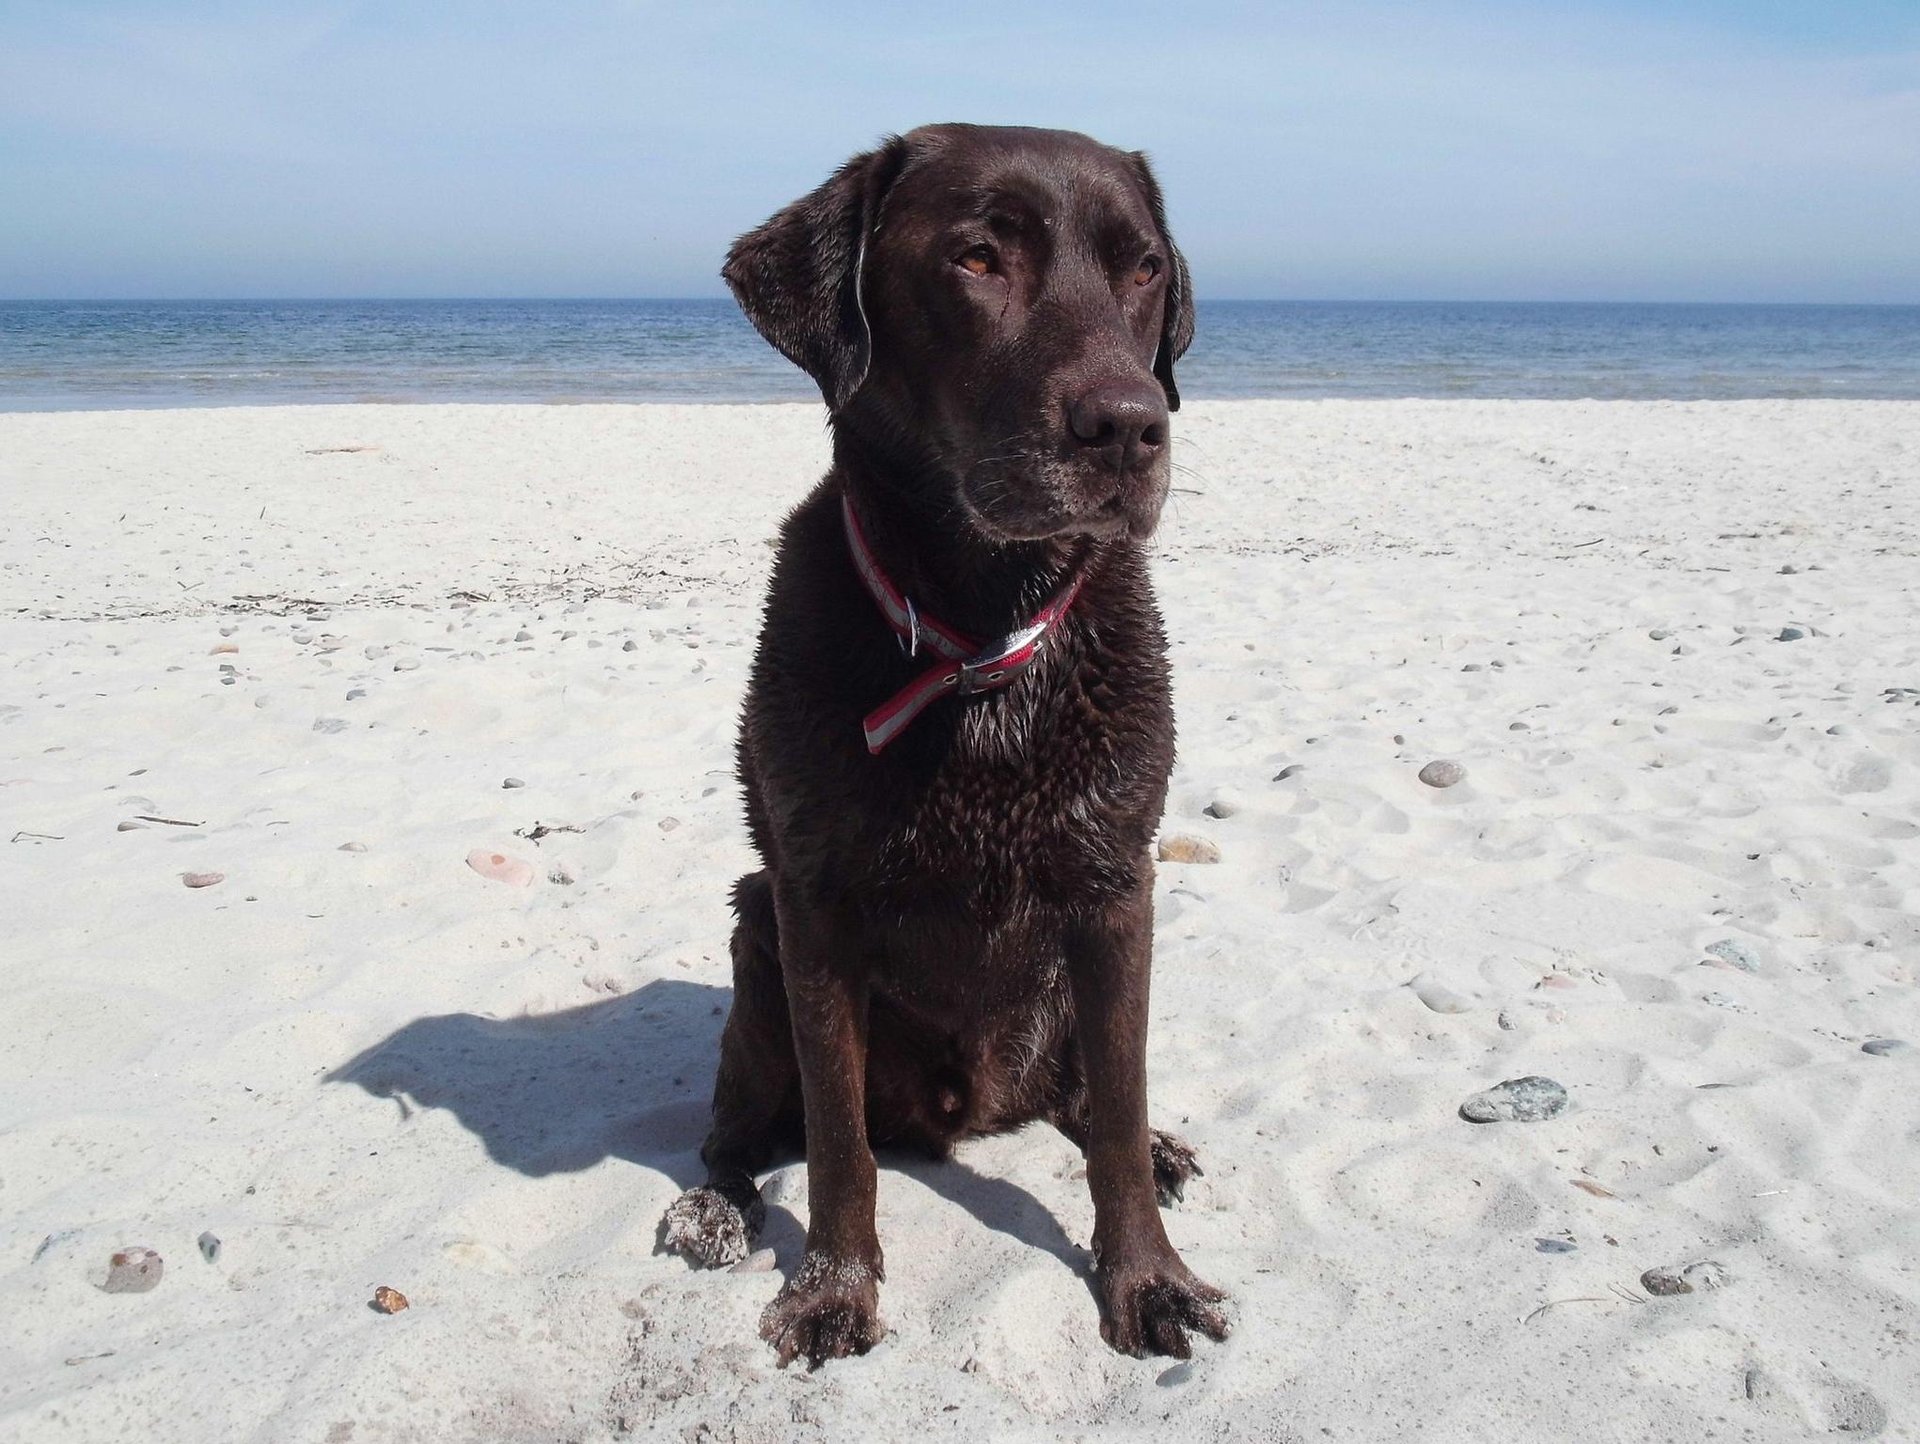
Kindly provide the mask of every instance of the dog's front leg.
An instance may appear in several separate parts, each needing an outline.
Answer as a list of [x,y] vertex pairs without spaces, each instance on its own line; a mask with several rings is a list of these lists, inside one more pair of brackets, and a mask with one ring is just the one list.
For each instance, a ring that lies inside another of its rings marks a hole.
[[1092,1243],[1102,1315],[1101,1336],[1122,1354],[1190,1356],[1189,1328],[1223,1340],[1230,1327],[1220,1307],[1227,1296],[1190,1273],[1167,1238],[1157,1205],[1146,1101],[1145,1060],[1152,933],[1151,868],[1143,858],[1140,881],[1126,897],[1071,926],[1065,943],[1076,1017],[1075,1030],[1086,1074],[1088,1103],[1087,1172],[1096,1217]]
[[804,1102],[810,1219],[804,1259],[762,1315],[761,1334],[776,1350],[780,1366],[804,1356],[814,1368],[826,1359],[867,1352],[882,1336],[876,1289],[884,1268],[875,1224],[876,1166],[867,1138],[865,1102],[868,1008],[867,963],[848,909],[794,899],[786,889],[775,888],[781,956]]

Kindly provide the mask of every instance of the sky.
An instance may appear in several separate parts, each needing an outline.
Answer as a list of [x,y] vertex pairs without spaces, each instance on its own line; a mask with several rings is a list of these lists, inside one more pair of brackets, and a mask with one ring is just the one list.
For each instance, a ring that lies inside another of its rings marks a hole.
[[621,3],[223,3],[0,0],[0,297],[723,296],[717,267],[729,241],[886,134],[939,119],[1063,126],[1152,154],[1202,298],[1920,302],[1920,0],[1310,0],[1261,4],[1027,3]]

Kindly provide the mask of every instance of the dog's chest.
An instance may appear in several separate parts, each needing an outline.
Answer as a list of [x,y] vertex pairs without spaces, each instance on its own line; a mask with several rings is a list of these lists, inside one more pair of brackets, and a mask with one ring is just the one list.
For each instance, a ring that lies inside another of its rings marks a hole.
[[1133,885],[1164,789],[1167,761],[1139,719],[1078,677],[1055,681],[1042,706],[1020,691],[959,701],[937,764],[899,797],[879,852],[876,883],[898,900],[959,898],[985,924],[1022,903],[1081,908],[1124,893]]

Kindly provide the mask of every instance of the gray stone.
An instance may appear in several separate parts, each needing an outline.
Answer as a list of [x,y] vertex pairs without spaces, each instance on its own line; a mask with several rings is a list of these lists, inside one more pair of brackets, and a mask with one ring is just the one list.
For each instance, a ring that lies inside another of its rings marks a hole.
[[1730,938],[1718,940],[1707,945],[1704,950],[1709,954],[1745,972],[1756,973],[1760,967],[1759,957],[1750,946],[1739,940]]
[[320,717],[314,722],[312,728],[314,732],[325,734],[337,734],[348,729],[349,723],[344,719],[333,717]]
[[222,1250],[222,1241],[210,1231],[200,1233],[196,1241],[203,1259],[210,1264],[217,1263]]
[[1435,760],[1425,765],[1418,774],[1419,780],[1429,786],[1437,788],[1450,788],[1465,779],[1466,771],[1460,763],[1450,760]]
[[1885,1057],[1903,1054],[1911,1051],[1913,1046],[1903,1040],[1887,1038],[1878,1038],[1869,1040],[1862,1044],[1861,1051],[1871,1055]]
[[1554,1080],[1536,1075],[1506,1080],[1467,1099],[1460,1107],[1460,1116],[1473,1123],[1542,1121],[1559,1115],[1568,1108],[1569,1098],[1564,1087]]
[[1641,1285],[1650,1295],[1669,1296],[1712,1291],[1725,1286],[1731,1281],[1731,1274],[1717,1261],[1703,1260],[1683,1265],[1663,1265],[1648,1270],[1641,1275]]
[[527,785],[524,780],[517,777],[509,777],[504,779],[502,783],[502,788],[510,790],[523,788]]
[[1783,626],[1777,636],[1777,640],[1784,642],[1804,639],[1807,635],[1806,629],[1795,626]]

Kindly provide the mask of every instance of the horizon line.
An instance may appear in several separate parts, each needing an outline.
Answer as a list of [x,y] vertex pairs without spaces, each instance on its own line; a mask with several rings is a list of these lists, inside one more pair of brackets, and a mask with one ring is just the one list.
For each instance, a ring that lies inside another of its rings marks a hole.
[[[154,295],[0,296],[0,305],[229,304],[291,304],[598,303],[733,303],[733,298],[724,294],[666,296],[570,294],[320,295]],[[1300,296],[1200,296],[1195,298],[1199,305],[1318,305],[1655,306],[1904,309],[1920,309],[1920,299],[1899,301],[1622,298],[1332,297]]]

